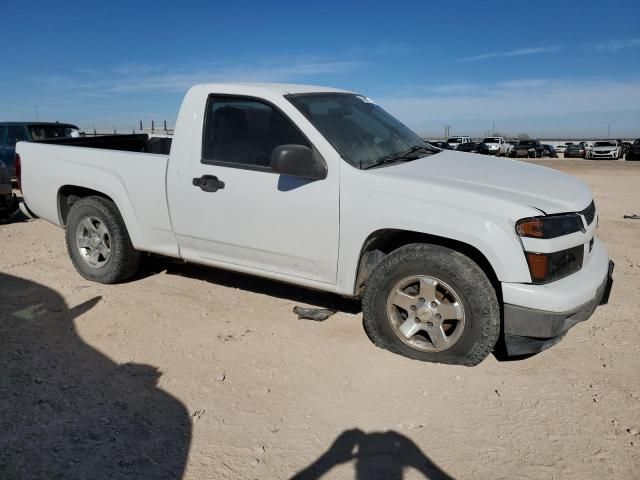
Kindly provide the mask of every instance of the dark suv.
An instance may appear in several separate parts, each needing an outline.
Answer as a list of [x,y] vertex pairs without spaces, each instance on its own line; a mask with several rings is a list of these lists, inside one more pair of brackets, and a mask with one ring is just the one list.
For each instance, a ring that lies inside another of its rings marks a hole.
[[7,218],[11,216],[16,209],[17,205],[17,200],[12,191],[12,186],[7,167],[0,160],[0,221],[6,220]]
[[514,147],[511,151],[510,154],[511,157],[520,157],[539,158],[544,156],[545,152],[544,147],[539,140],[521,140]]
[[625,160],[631,161],[632,160],[640,160],[640,138],[637,138],[630,146],[625,156]]
[[75,125],[62,123],[34,122],[0,122],[0,162],[4,163],[9,171],[9,175],[12,179],[15,178],[15,167],[14,163],[15,151],[15,146],[17,142],[22,141],[42,140],[52,138],[71,137],[79,134],[79,129]]

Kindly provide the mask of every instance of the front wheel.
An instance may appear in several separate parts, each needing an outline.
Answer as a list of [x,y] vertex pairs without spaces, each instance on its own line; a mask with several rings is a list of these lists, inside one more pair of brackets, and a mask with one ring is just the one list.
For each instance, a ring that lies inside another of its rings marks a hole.
[[121,282],[129,278],[137,271],[140,261],[140,253],[134,249],[124,222],[115,204],[109,200],[101,197],[91,196],[79,200],[73,204],[67,216],[66,229],[66,242],[69,255],[77,271],[86,279],[107,284],[111,284]]
[[400,248],[385,257],[367,280],[363,297],[363,321],[366,332],[377,346],[417,360],[451,364],[476,365],[489,355],[498,340],[500,329],[500,311],[495,290],[483,270],[472,260],[459,252],[440,246],[425,244],[412,244]]

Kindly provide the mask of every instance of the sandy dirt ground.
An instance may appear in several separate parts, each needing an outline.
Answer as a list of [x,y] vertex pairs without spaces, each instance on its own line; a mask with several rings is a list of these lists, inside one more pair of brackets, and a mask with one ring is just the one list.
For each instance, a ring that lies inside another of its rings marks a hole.
[[[363,331],[358,304],[343,299],[251,277],[158,259],[149,260],[136,280],[112,287],[85,282],[74,270],[65,251],[63,231],[43,221],[17,221],[0,227],[0,478],[115,478],[258,479],[314,478],[343,479],[401,478],[458,479],[640,479],[640,220],[623,220],[623,214],[640,213],[640,163],[545,160],[535,162],[576,175],[592,186],[600,214],[599,236],[605,241],[616,264],[614,287],[609,305],[598,309],[590,320],[574,327],[560,344],[538,355],[519,361],[501,361],[492,355],[475,368],[419,363],[376,348]],[[340,312],[323,323],[300,320],[291,311],[296,304],[339,308]]]

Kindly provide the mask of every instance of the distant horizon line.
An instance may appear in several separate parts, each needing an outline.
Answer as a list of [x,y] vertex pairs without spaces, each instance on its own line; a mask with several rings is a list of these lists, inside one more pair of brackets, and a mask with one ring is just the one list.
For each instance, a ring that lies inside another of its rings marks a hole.
[[[532,139],[552,141],[568,141],[575,140],[590,141],[614,139],[620,139],[624,141],[639,139],[640,135],[634,136],[623,135],[619,136],[570,135],[535,135],[524,132],[517,134],[486,134],[480,135],[452,134],[449,138],[453,137],[468,136],[473,139],[478,138],[478,139],[496,136],[500,136],[506,139],[510,139],[517,138],[520,134],[525,133]],[[116,134],[139,133],[152,133],[151,126],[142,128],[122,127],[117,126],[104,128],[84,127],[80,126],[80,131],[91,133],[95,130],[96,134],[103,135],[113,134],[115,128]],[[173,133],[176,128],[168,123],[165,131],[163,122],[159,122],[153,129],[153,133]],[[442,140],[447,139],[442,135],[438,134],[421,133],[417,134],[423,139]]]

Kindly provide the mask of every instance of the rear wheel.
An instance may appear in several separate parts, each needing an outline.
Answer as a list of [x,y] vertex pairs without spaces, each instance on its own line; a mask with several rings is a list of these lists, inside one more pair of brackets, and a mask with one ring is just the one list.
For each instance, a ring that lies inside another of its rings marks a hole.
[[368,335],[377,346],[408,357],[424,361],[453,364],[476,365],[489,355],[498,339],[500,328],[500,312],[495,290],[486,275],[476,263],[461,253],[444,247],[425,244],[413,244],[402,247],[385,257],[367,280],[363,297],[363,323]]
[[101,197],[92,196],[78,200],[71,208],[67,216],[66,229],[66,239],[67,249],[76,270],[86,279],[107,284],[117,283],[128,279],[137,271],[140,261],[140,253],[134,249],[124,222],[115,204],[109,200]]

